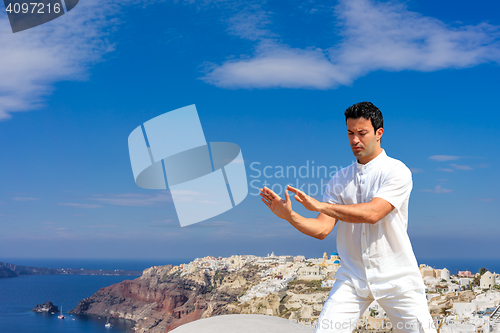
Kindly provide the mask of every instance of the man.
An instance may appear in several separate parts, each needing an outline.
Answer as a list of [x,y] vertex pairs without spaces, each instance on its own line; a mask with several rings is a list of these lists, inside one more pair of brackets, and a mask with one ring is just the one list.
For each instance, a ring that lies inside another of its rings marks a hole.
[[[345,115],[350,145],[357,162],[337,172],[327,185],[322,203],[295,188],[288,185],[284,200],[267,187],[261,189],[262,200],[278,217],[285,219],[302,233],[323,240],[338,223],[337,248],[341,261],[341,266],[335,275],[336,281],[324,306],[316,326],[316,333],[333,332],[350,332],[357,327],[359,318],[374,299],[384,308],[390,320],[392,328],[397,332],[435,332],[424,292],[424,286],[407,232],[409,198],[412,187],[411,171],[401,162],[387,156],[381,145],[381,139],[384,131],[382,113],[371,102],[361,102],[346,109]],[[306,218],[293,211],[288,190],[295,194],[295,199],[309,210],[319,212],[317,218]]]

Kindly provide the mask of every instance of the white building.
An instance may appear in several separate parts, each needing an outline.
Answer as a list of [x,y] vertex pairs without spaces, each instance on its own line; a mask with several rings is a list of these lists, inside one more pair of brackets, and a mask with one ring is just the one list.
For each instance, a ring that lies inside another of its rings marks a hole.
[[457,302],[453,303],[453,309],[455,314],[460,317],[472,317],[472,313],[476,311],[477,309],[477,304],[475,303],[462,303]]
[[294,257],[292,256],[280,256],[279,259],[279,263],[283,265],[286,264],[290,264],[294,262]]
[[435,277],[434,270],[432,267],[424,265],[420,265],[420,269],[421,275],[423,278],[426,277]]
[[322,267],[318,265],[312,265],[314,266],[300,268],[297,272],[298,278],[300,280],[321,280],[325,278]]
[[495,285],[496,283],[494,274],[488,271],[487,272],[483,274],[480,280],[480,288],[483,289],[488,289]]
[[470,278],[460,278],[458,279],[459,285],[464,286],[468,286],[472,281],[472,279]]
[[441,271],[441,279],[443,279],[447,281],[451,280],[450,279],[450,273],[448,269],[444,268]]
[[475,303],[478,309],[485,309],[490,307],[494,307],[498,305],[500,301],[500,292],[494,291],[488,291],[485,293],[477,295],[475,299],[471,301],[471,303]]

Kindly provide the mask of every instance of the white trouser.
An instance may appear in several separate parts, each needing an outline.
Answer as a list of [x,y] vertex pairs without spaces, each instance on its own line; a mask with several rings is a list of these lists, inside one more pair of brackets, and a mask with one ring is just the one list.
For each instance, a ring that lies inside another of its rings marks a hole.
[[[346,282],[337,281],[332,288],[329,296],[324,305],[317,323],[315,333],[351,333],[355,328],[359,328],[358,323],[361,316],[374,300],[372,293],[366,298],[361,297],[356,293],[355,289],[350,283]],[[433,333],[437,333],[429,312],[425,294],[413,290],[408,292],[396,295],[392,295],[377,299],[378,304],[384,309],[390,320],[390,324],[379,327],[382,329],[389,329],[392,327],[396,333],[405,332],[418,333],[416,332]]]

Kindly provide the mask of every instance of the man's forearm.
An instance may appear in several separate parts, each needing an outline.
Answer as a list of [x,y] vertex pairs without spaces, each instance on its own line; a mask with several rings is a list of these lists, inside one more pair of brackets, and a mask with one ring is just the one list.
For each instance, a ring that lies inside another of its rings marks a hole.
[[324,225],[321,221],[319,221],[315,218],[306,218],[297,213],[292,210],[290,217],[286,219],[291,225],[301,232],[312,237],[319,239],[324,239],[329,232],[328,227]]
[[363,203],[347,205],[343,205],[327,203],[323,202],[320,207],[320,212],[341,221],[353,223],[367,223],[374,224],[380,219],[376,211],[374,211],[369,203]]

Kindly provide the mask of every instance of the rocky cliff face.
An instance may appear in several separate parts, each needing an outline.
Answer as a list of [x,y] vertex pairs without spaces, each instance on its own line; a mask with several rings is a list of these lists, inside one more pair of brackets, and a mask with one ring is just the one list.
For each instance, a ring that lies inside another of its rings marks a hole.
[[261,297],[255,297],[242,304],[234,302],[219,307],[214,315],[231,314],[256,314],[278,316],[287,319],[303,322],[310,323],[318,318],[324,303],[327,298],[331,288],[322,288],[317,285],[321,285],[321,281],[307,281],[295,280],[289,283],[287,289],[279,292],[273,292]]
[[18,275],[16,272],[11,269],[7,267],[1,267],[0,265],[0,278],[4,278],[17,277]]
[[60,269],[46,268],[36,267],[22,266],[14,264],[4,262],[0,262],[0,278],[5,278],[16,277],[26,275],[134,275],[136,276],[140,274],[140,272],[134,271],[110,270],[102,270],[80,269]]
[[23,266],[17,265],[4,262],[0,262],[0,278],[12,277],[16,277],[24,275],[54,275],[58,274],[58,269],[44,268],[33,267]]
[[135,332],[167,332],[183,324],[199,319],[226,312],[226,305],[237,302],[237,297],[258,280],[257,274],[260,269],[252,266],[235,272],[197,270],[181,277],[173,270],[171,265],[165,266],[155,266],[145,270],[142,276],[132,281],[128,280],[101,289],[92,296],[81,301],[70,313],[122,318],[132,320],[136,322]]

